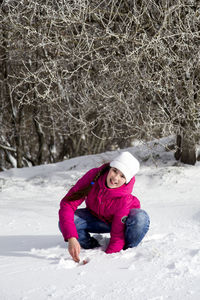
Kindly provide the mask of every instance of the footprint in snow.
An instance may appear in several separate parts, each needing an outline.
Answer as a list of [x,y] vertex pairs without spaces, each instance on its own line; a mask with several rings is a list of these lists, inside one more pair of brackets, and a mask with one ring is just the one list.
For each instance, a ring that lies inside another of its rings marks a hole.
[[189,272],[189,273],[193,274],[197,274],[196,275],[200,273],[200,249],[191,249],[181,257],[177,258],[173,261],[169,263],[166,267],[167,267],[169,273],[173,273],[175,275],[179,276]]

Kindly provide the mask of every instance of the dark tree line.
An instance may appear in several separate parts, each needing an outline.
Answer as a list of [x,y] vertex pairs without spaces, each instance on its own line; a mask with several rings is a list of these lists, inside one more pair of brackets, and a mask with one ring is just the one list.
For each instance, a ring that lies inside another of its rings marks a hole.
[[134,139],[148,140],[172,134],[176,136],[175,158],[187,163],[196,164],[196,146],[199,141],[200,93],[200,58],[199,54],[200,36],[200,1],[138,0],[84,1],[74,0],[42,0],[38,1],[22,0],[20,1],[3,1],[1,5],[0,16],[0,169],[54,162],[80,155],[96,153],[129,146]]

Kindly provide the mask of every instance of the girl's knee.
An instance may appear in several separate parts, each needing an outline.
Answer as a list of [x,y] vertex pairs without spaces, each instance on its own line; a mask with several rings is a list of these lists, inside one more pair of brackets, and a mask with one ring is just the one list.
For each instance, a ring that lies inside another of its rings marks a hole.
[[150,223],[150,219],[149,216],[145,210],[140,209],[140,210],[137,215],[138,220],[140,220],[144,222],[149,224]]
[[150,220],[149,216],[145,210],[141,209],[132,209],[129,214],[126,222],[126,225],[129,225],[133,223],[142,225],[143,223],[145,226],[149,226],[150,222]]

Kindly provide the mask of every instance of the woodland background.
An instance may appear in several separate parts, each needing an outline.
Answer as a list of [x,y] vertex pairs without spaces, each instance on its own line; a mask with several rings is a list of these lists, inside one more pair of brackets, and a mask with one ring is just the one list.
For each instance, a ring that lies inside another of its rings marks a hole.
[[197,149],[200,139],[200,1],[190,0],[177,1],[163,0],[60,0],[10,1],[1,1],[0,16],[0,171],[13,167],[23,167],[55,162],[81,155],[98,153],[128,147],[137,139],[144,142],[173,134],[176,138],[176,145],[169,145],[169,150],[173,150],[176,159],[193,165],[199,159]]

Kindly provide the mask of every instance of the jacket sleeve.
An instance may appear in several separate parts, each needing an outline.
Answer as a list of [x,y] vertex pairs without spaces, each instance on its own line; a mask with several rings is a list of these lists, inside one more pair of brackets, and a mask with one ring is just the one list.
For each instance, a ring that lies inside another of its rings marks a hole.
[[123,216],[119,215],[115,215],[112,222],[111,231],[111,235],[109,244],[105,252],[108,254],[109,254],[121,251],[123,248],[125,243],[124,238],[124,230],[125,226],[121,221],[121,220]]
[[77,182],[69,191],[61,201],[60,204],[59,217],[59,221],[60,229],[63,235],[65,241],[67,241],[69,238],[74,237],[78,238],[78,234],[74,223],[74,213],[79,205],[84,201],[86,197],[82,198],[78,200],[70,201],[67,200],[67,197],[77,191],[89,185],[97,173],[98,172],[98,168],[94,168],[87,172],[84,176],[80,178]]
[[[125,225],[123,219],[125,217],[127,217],[131,208],[140,208],[140,204],[139,200],[135,197],[131,195],[130,194],[130,197],[124,204],[122,200],[120,206],[119,204],[115,214],[112,221],[111,232],[111,236],[109,244],[105,252],[109,254],[121,251],[123,248],[125,244],[125,239],[124,235]],[[132,204],[130,208],[130,203],[129,199],[132,199]]]

